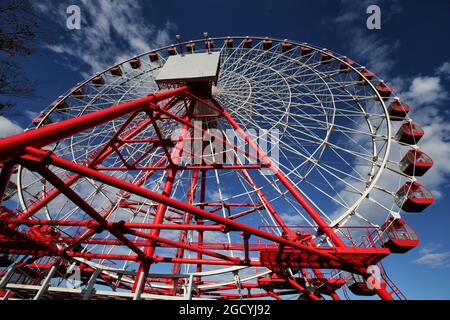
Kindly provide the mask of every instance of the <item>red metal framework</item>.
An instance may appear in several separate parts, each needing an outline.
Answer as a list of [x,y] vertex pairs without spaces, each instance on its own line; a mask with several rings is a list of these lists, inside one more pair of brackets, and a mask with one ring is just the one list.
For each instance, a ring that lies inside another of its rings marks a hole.
[[[26,297],[26,284],[32,289],[34,298],[76,296],[76,291],[49,290],[50,282],[65,275],[72,264],[77,266],[85,289],[78,293],[84,298],[148,298],[167,297],[233,299],[271,297],[279,300],[284,296],[300,295],[300,299],[318,300],[325,296],[339,301],[339,292],[351,277],[353,287],[363,295],[377,294],[383,299],[404,298],[382,269],[380,283],[368,289],[366,283],[372,279],[367,267],[379,264],[391,251],[383,236],[390,227],[345,227],[327,222],[293,182],[264,152],[229,111],[200,86],[186,85],[70,119],[51,124],[47,117],[44,126],[0,141],[0,161],[2,165],[0,181],[0,267],[4,268],[0,276],[0,295],[6,298]],[[83,163],[62,157],[48,147],[80,133],[118,120],[125,119],[111,136]],[[249,171],[262,169],[271,171],[281,187],[314,222],[314,226],[294,227],[288,225]],[[220,203],[207,202],[209,188],[206,175],[210,171],[236,171],[253,187],[260,203],[227,200]],[[151,221],[138,222],[110,219],[115,206],[96,206],[86,200],[82,190],[73,186],[81,179],[88,179],[114,190],[115,196],[120,198],[118,206],[138,212],[147,211],[136,199],[146,199],[151,205]],[[45,190],[44,195],[25,210],[11,210],[3,205],[12,174],[18,165],[36,174],[51,187]],[[183,163],[185,144],[195,142],[195,129],[210,138],[219,140],[233,151],[251,157],[257,156],[252,164],[235,163],[220,164],[203,155],[190,154],[195,160],[193,165]],[[65,219],[36,218],[36,214],[61,197],[69,199],[81,214]],[[250,267],[267,271],[258,272],[253,282],[243,281],[237,274],[233,283],[211,280],[207,277],[221,274],[208,271],[209,266],[227,267],[226,272],[235,272]],[[204,127],[204,123],[213,124],[219,119],[234,128],[247,147],[223,139]],[[258,228],[239,220],[257,212],[263,208],[268,212],[278,226]],[[179,171],[190,173],[183,201],[173,195]],[[110,269],[95,263],[100,260],[128,262],[137,265],[137,271]],[[145,181],[159,172],[166,172],[160,193],[144,187]],[[240,235],[240,241],[213,241],[205,239],[207,233]],[[148,149],[138,158],[126,153],[126,145],[145,144]],[[161,126],[162,121],[170,122],[179,130],[176,138],[169,139]],[[138,180],[128,181],[110,172],[145,172]],[[163,154],[152,163],[141,163],[146,155],[157,148]],[[83,250],[86,245],[127,249],[116,252],[106,250],[99,252]],[[167,264],[171,277],[152,272],[153,267]],[[125,294],[95,291],[93,287],[106,285]],[[334,55],[328,51],[321,53],[320,63],[328,65]],[[183,265],[195,265],[196,272],[187,275],[180,272]],[[92,80],[95,86],[104,86],[105,80],[99,75]],[[75,227],[78,236],[64,234],[61,229]],[[292,44],[283,41],[282,53],[292,52]],[[253,45],[252,38],[244,38],[243,47],[250,50]],[[134,70],[142,66],[138,57],[129,62]],[[122,160],[120,165],[108,163],[112,154]],[[313,49],[303,46],[301,56],[312,54]],[[123,74],[119,66],[110,70],[115,77]],[[142,131],[152,127],[153,136],[141,136]],[[399,242],[390,232],[389,241],[400,247]],[[175,105],[184,105],[183,112],[174,112]],[[178,231],[178,239],[166,235],[171,231]],[[353,62],[347,59],[343,62],[349,71]],[[173,250],[173,255],[163,255],[161,249]],[[264,50],[272,49],[272,45],[265,39]],[[230,210],[226,217],[217,213],[223,209]],[[170,47],[170,56],[176,55],[176,47]],[[194,52],[194,43],[189,43],[190,53]],[[213,41],[208,39],[207,48],[212,47]],[[159,61],[153,52],[152,62]],[[411,248],[410,239],[403,239]],[[227,46],[234,46],[228,38]],[[78,90],[77,97],[85,94]],[[21,276],[28,280],[21,282]]]
[[[147,112],[151,121],[155,119],[155,113],[168,115],[182,124],[185,131],[193,127],[188,117],[182,119],[161,108],[156,103],[175,97],[191,100],[198,99],[189,92],[189,88],[182,87],[118,106],[113,107],[78,118],[51,125],[0,141],[0,161],[4,162],[1,178],[0,190],[4,191],[14,165],[21,165],[38,173],[57,189],[26,212],[14,213],[2,209],[3,214],[8,213],[9,218],[1,221],[1,249],[3,254],[32,255],[34,260],[42,256],[59,256],[67,260],[74,257],[89,259],[131,260],[139,262],[140,266],[133,289],[137,290],[140,281],[143,290],[142,277],[146,277],[151,264],[164,262],[176,264],[187,263],[201,265],[215,264],[235,266],[267,266],[282,278],[265,283],[264,287],[279,287],[281,282],[286,288],[297,289],[313,300],[318,298],[300,284],[283,275],[282,268],[314,268],[315,272],[323,268],[341,269],[363,274],[366,267],[381,260],[389,251],[382,248],[371,248],[349,247],[326,224],[298,191],[272,163],[267,157],[264,166],[276,171],[277,176],[289,192],[293,193],[297,200],[315,220],[317,224],[336,246],[325,248],[316,246],[312,241],[305,243],[292,238],[286,226],[286,237],[280,237],[268,232],[256,229],[230,219],[223,218],[209,211],[169,198],[176,170],[192,170],[192,189],[196,188],[201,173],[215,166],[206,166],[179,167],[180,154],[168,154],[168,164],[145,168],[145,170],[168,170],[169,175],[161,195],[102,173],[101,162],[106,159],[108,153],[117,150],[112,141],[97,156],[91,164],[83,166],[61,158],[41,148],[59,140],[127,114],[134,118],[139,112]],[[139,195],[159,203],[152,224],[136,224],[123,222],[111,223],[82,199],[70,186],[80,176],[88,177],[132,194]],[[162,229],[195,230],[219,230],[225,232],[240,232],[244,234],[242,244],[235,244],[233,249],[244,252],[244,259],[214,253],[207,249],[221,249],[224,245],[203,247],[201,242],[187,245],[182,239],[178,242],[158,237]],[[46,203],[54,199],[57,193],[63,194],[89,215],[91,219],[82,221],[44,221],[32,220],[33,214]],[[98,243],[123,244],[134,252],[129,255],[105,255],[75,252],[70,250],[78,245],[89,242],[91,236],[104,230],[112,234],[117,240],[94,240]],[[162,224],[168,207],[174,208],[199,219],[197,225],[177,224]],[[63,225],[86,227],[87,232],[80,239],[70,239],[45,231]],[[180,258],[167,258],[156,256],[153,251],[158,244],[178,248]],[[213,106],[221,113],[255,150],[259,149],[226,111],[218,106]],[[68,171],[72,174],[65,182],[49,170],[49,166],[55,166]],[[273,241],[271,245],[249,245],[247,240],[251,237]],[[171,149],[169,145],[159,137],[152,137],[148,141],[156,142],[163,148]],[[249,250],[261,252],[260,261],[249,260],[248,255]],[[189,250],[198,254],[196,259],[181,258],[183,250]],[[34,226],[29,230],[34,232],[21,233],[17,231],[17,225]],[[251,168],[244,165],[235,165],[229,170],[246,170]],[[138,241],[130,241],[125,235],[136,235],[142,239]],[[276,212],[271,212],[280,224],[285,224]],[[55,243],[66,245],[63,250],[56,248]],[[138,228],[149,229],[148,233],[137,232]],[[268,289],[267,295],[274,296],[275,292]],[[388,297],[384,290],[380,289],[380,295]],[[183,143],[183,133],[176,145]],[[137,164],[123,168],[137,168]],[[225,299],[234,296],[222,294]],[[205,225],[205,220],[215,224]],[[190,198],[196,191],[191,189]],[[265,296],[260,294],[247,297]],[[87,268],[84,272],[93,272]]]

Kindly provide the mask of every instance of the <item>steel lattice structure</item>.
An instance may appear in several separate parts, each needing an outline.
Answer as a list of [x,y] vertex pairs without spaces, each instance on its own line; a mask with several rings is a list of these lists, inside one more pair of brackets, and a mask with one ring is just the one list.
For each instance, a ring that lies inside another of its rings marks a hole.
[[[33,128],[19,135],[0,140],[0,161],[2,165],[0,180],[0,295],[5,299],[199,299],[284,298],[315,299],[348,297],[347,288],[355,295],[379,295],[382,299],[405,298],[382,268],[381,261],[392,253],[403,253],[418,245],[417,235],[401,217],[401,212],[420,212],[433,202],[432,194],[415,180],[433,165],[433,161],[416,146],[424,131],[408,117],[409,107],[392,93],[392,89],[364,67],[337,53],[305,43],[257,37],[207,38],[178,44],[140,55],[112,67],[79,84],[42,111]],[[217,80],[208,85],[184,81],[162,85],[154,80],[172,57],[184,57],[220,54],[220,71]],[[196,144],[195,129],[209,139],[200,141],[204,154],[186,154],[186,143]],[[227,147],[235,162],[222,164],[224,153],[213,148],[213,140]],[[371,285],[370,266],[379,266],[381,278],[374,289]],[[71,270],[77,270],[80,284],[68,288],[67,279]],[[279,132],[275,141],[267,135],[256,140],[256,131]],[[237,133],[237,142],[219,134],[231,129]],[[272,144],[270,150],[261,150],[261,142]],[[187,156],[196,161],[185,162]]]

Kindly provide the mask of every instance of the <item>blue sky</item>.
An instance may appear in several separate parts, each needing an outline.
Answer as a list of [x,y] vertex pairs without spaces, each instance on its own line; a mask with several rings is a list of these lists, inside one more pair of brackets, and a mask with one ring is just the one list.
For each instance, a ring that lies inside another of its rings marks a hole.
[[[198,39],[207,30],[211,36],[244,35],[266,36],[308,42],[346,55],[371,69],[394,86],[399,95],[409,102],[414,110],[413,115],[425,128],[427,135],[420,145],[437,161],[436,165],[423,181],[437,196],[436,204],[420,215],[404,215],[408,222],[416,229],[421,239],[421,246],[405,255],[390,256],[385,262],[392,278],[409,298],[450,299],[450,217],[448,213],[450,201],[447,197],[450,173],[450,127],[448,106],[450,98],[450,44],[447,40],[450,29],[450,2],[445,0],[421,1],[333,1],[329,0],[301,1],[264,0],[258,1],[133,1],[129,0],[115,1],[46,1],[38,2],[41,27],[46,31],[45,42],[40,42],[37,52],[30,58],[23,58],[19,61],[31,80],[37,81],[37,98],[31,100],[17,99],[18,108],[5,111],[1,120],[0,136],[11,134],[28,126],[32,117],[75,84],[94,72],[132,55],[173,42],[177,33],[185,40]],[[80,4],[83,21],[81,30],[70,31],[65,28],[66,8],[72,4]],[[371,4],[379,4],[382,13],[381,30],[367,30],[366,25],[366,7]]]

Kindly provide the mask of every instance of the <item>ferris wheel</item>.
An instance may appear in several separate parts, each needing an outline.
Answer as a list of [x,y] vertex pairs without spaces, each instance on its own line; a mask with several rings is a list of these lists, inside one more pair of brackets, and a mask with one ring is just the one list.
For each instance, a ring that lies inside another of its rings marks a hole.
[[[417,146],[425,132],[408,116],[410,109],[382,79],[348,58],[330,50],[295,41],[254,37],[204,38],[149,51],[111,67],[78,84],[44,109],[27,132],[0,141],[2,169],[0,183],[3,200],[0,218],[0,293],[5,297],[30,298],[58,298],[70,296],[92,299],[234,299],[262,297],[312,299],[348,297],[347,288],[355,295],[379,295],[384,299],[405,297],[383,270],[381,260],[392,253],[404,253],[418,245],[418,236],[402,217],[403,212],[420,212],[433,203],[433,195],[416,180],[432,167],[434,161]],[[79,269],[80,287],[62,290],[67,281],[67,270]],[[367,286],[368,268],[374,266],[380,269],[379,287]],[[33,288],[44,279],[46,286],[37,292]]]

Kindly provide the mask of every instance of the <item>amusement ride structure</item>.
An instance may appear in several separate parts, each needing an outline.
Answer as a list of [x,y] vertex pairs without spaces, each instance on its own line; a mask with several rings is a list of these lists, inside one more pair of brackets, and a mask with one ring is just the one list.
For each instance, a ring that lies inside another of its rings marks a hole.
[[176,44],[137,56],[104,71],[79,84],[42,111],[30,129],[21,134],[0,140],[0,298],[5,299],[247,299],[262,298],[312,300],[378,295],[383,299],[406,299],[383,269],[382,260],[391,254],[405,253],[419,244],[418,236],[401,216],[402,212],[420,212],[433,203],[433,195],[415,179],[432,167],[433,161],[416,144],[425,133],[408,115],[411,108],[394,94],[391,88],[366,68],[337,53],[305,43],[257,37],[209,38]]

